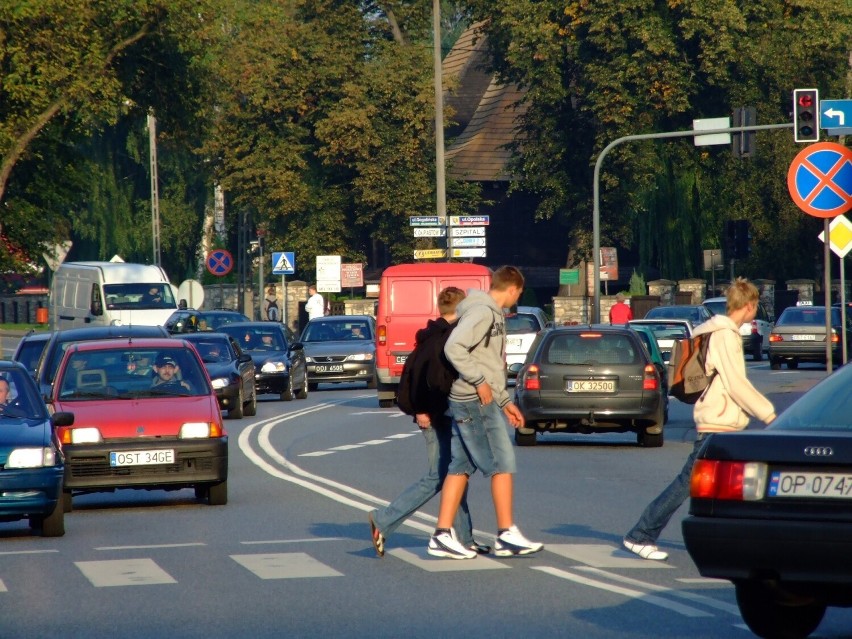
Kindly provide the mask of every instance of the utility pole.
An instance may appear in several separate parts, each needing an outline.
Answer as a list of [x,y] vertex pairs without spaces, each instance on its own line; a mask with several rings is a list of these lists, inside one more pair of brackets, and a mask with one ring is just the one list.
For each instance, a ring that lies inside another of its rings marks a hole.
[[441,39],[440,18],[440,0],[433,0],[433,35],[434,43],[433,52],[434,74],[435,110],[436,169],[436,194],[437,198],[436,213],[438,217],[446,217],[445,159],[444,154],[443,107]]
[[157,159],[156,136],[156,120],[151,109],[147,116],[147,126],[149,135],[151,189],[152,227],[153,257],[153,263],[158,266],[161,266],[160,246],[160,229],[159,208],[158,185]]

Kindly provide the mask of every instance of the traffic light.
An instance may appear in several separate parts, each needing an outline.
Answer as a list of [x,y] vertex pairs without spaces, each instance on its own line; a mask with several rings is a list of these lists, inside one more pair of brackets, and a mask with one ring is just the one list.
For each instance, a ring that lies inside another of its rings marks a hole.
[[[731,133],[732,153],[734,157],[741,158],[751,157],[755,155],[756,147],[756,131],[750,131],[742,133]],[[756,125],[756,108],[751,106],[735,108],[733,112],[733,127]]]
[[819,141],[819,97],[817,89],[795,89],[793,96],[794,130],[794,141],[809,143]]
[[750,252],[750,246],[749,223],[747,220],[729,220],[724,222],[723,248],[725,257],[729,259],[747,259]]

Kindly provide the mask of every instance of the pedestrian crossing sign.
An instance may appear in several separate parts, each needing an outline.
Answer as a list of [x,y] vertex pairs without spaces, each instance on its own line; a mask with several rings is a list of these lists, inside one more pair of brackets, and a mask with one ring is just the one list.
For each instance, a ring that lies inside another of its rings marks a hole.
[[291,275],[295,273],[295,261],[294,252],[272,252],[272,271],[273,275]]

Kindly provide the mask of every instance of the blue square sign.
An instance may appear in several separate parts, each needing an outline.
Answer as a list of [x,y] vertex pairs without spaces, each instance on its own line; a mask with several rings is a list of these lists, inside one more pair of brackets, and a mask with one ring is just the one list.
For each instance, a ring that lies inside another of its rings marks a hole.
[[295,273],[295,261],[294,252],[272,252],[272,275],[291,275]]

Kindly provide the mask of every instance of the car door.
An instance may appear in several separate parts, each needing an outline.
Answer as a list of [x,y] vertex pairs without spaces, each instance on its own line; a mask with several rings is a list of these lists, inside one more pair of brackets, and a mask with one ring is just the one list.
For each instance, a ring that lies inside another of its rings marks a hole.
[[243,352],[235,338],[228,336],[229,345],[232,351],[232,355],[236,358],[238,368],[242,382],[245,398],[256,394],[255,385],[255,366],[250,354]]

